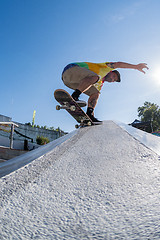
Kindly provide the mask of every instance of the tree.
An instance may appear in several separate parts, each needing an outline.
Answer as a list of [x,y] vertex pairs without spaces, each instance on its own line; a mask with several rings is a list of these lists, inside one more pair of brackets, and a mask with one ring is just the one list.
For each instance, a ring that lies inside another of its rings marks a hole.
[[55,131],[55,128],[54,127],[50,127],[49,130],[51,130]]
[[24,124],[30,126],[31,126],[31,123],[29,122],[27,123]]
[[157,104],[151,103],[146,101],[143,106],[138,108],[138,117],[140,117],[142,122],[152,121],[151,122],[152,126],[152,130],[155,131],[157,131],[160,127],[160,108]]

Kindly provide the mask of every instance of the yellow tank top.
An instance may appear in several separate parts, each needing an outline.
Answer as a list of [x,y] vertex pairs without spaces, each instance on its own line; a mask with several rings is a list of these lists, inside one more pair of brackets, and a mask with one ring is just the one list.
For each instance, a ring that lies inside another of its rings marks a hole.
[[106,73],[110,73],[109,72],[114,70],[114,68],[112,68],[107,65],[109,62],[102,63],[98,63],[84,62],[75,62],[77,63],[73,63],[81,67],[84,67],[96,73],[100,77],[97,83],[96,83],[92,86],[95,86],[98,91],[100,91],[103,85],[103,81],[102,78],[108,74]]

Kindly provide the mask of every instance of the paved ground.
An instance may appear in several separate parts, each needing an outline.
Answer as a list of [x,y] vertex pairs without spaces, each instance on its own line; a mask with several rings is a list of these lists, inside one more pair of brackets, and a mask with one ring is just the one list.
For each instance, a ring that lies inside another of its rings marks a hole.
[[0,179],[1,208],[0,213],[0,239],[58,239],[122,239],[160,239],[160,206],[159,202],[160,196],[160,160],[158,154],[147,148],[120,127],[111,121],[106,121],[103,125],[99,126],[83,128],[73,137],[55,148],[49,153],[34,161],[26,166],[7,176]]

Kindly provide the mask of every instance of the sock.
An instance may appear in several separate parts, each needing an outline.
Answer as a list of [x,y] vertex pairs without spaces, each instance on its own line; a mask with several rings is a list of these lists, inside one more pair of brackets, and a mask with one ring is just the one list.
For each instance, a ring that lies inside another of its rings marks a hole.
[[73,92],[72,96],[75,100],[79,100],[78,99],[81,93],[81,91],[77,89]]
[[91,116],[89,115],[95,115],[93,114],[94,110],[92,107],[88,107],[87,109],[87,113],[86,111],[87,115]]

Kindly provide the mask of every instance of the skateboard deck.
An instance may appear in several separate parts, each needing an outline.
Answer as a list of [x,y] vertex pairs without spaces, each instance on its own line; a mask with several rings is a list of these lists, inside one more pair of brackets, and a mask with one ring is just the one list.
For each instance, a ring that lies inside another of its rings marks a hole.
[[56,91],[55,89],[54,95],[55,99],[59,102],[60,105],[57,105],[56,108],[57,110],[64,109],[80,124],[75,126],[76,128],[85,126],[89,126],[94,125],[94,124],[90,118],[89,117],[76,102],[68,92],[62,89],[57,89]]

